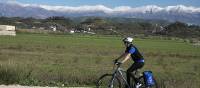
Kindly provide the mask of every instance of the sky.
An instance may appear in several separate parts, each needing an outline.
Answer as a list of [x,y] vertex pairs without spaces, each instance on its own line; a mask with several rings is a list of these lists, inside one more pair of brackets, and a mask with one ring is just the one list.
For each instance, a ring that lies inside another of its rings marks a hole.
[[64,6],[73,6],[77,7],[75,6],[92,5],[90,6],[97,5],[102,5],[112,8],[120,6],[125,6],[136,7],[148,5],[155,5],[163,7],[169,6],[180,5],[191,6],[196,7],[200,7],[200,0],[0,0],[1,1],[16,1],[20,3],[31,4],[40,4],[47,5]]

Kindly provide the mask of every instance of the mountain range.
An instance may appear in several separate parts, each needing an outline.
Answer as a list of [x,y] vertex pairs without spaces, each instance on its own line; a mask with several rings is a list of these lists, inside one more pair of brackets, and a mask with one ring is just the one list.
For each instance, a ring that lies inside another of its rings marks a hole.
[[149,19],[153,19],[166,20],[171,22],[178,21],[184,22],[190,24],[200,24],[200,8],[189,6],[179,5],[173,6],[161,7],[154,5],[150,5],[138,7],[120,6],[121,7],[110,8],[103,5],[87,6],[88,5],[76,7],[64,6],[56,6],[44,5],[32,4],[12,3],[0,3],[0,16],[11,17],[25,17],[23,18],[31,17],[41,19],[47,18],[53,16],[75,17],[91,16],[108,17],[115,17],[134,18]]

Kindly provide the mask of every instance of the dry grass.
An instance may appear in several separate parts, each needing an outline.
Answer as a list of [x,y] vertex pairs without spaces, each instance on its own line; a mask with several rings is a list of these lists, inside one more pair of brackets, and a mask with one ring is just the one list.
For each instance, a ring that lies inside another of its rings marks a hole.
[[[105,73],[111,72],[112,68],[112,60],[116,58],[119,54],[123,52],[123,46],[121,42],[120,38],[116,37],[94,36],[88,36],[60,35],[53,35],[31,34],[20,34],[15,37],[3,36],[0,37],[0,84],[16,84],[40,86],[62,86],[63,84],[66,86],[93,86],[97,78],[101,75]],[[188,43],[177,41],[170,40],[136,39],[135,43],[144,55],[146,61],[145,66],[143,70],[152,70],[154,73],[161,87],[162,88],[198,88],[200,81],[200,47],[194,46]],[[123,68],[127,68],[133,61],[129,61]]]

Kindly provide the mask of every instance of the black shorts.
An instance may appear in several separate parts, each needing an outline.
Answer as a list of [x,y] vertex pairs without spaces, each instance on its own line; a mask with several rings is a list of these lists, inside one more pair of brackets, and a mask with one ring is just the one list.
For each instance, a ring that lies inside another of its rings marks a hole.
[[137,63],[133,63],[131,67],[128,67],[130,68],[126,71],[129,73],[133,72],[134,71],[143,67],[144,66],[144,62],[135,62]]

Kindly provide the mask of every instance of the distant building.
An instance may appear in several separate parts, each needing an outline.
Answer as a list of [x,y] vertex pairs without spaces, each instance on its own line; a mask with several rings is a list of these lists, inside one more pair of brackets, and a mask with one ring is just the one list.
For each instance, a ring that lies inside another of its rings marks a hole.
[[36,29],[35,25],[34,27],[33,25],[32,29]]
[[57,27],[55,26],[53,26],[49,27],[53,30],[51,31],[55,31],[53,32],[57,31]]
[[76,32],[73,30],[70,31],[71,35],[72,34]]
[[16,35],[15,26],[5,25],[0,25],[0,35],[8,35],[15,36]]
[[86,32],[89,34],[95,34],[97,33],[91,32]]
[[39,27],[40,30],[44,30],[46,28],[44,27]]
[[91,31],[91,28],[89,26],[88,31]]

